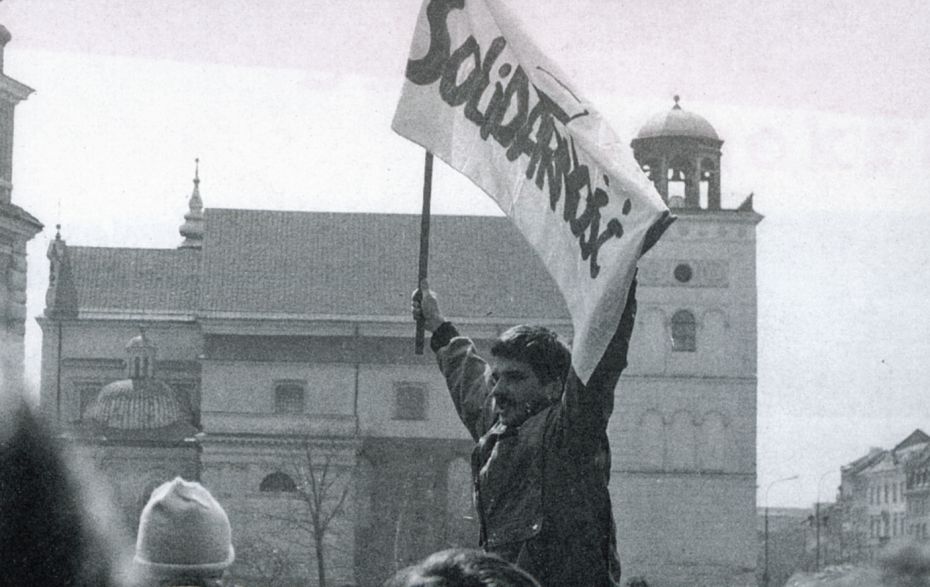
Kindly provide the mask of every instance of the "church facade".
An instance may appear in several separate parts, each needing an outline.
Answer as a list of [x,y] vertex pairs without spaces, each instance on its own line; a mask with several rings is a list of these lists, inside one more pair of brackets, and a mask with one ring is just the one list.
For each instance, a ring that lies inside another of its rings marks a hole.
[[44,227],[37,219],[12,201],[13,142],[14,134],[14,111],[17,104],[34,92],[31,88],[4,74],[3,69],[3,54],[5,46],[12,38],[7,28],[0,24],[0,394],[23,394],[24,340],[26,312],[26,279],[27,275],[26,244]]
[[[153,485],[177,475],[200,479],[229,511],[239,556],[233,573],[242,584],[316,584],[322,572],[329,585],[376,585],[396,569],[443,547],[476,544],[477,526],[472,509],[469,457],[472,443],[456,415],[432,356],[414,354],[409,302],[416,280],[419,217],[410,215],[317,213],[204,208],[197,174],[177,250],[73,246],[57,236],[49,248],[51,274],[45,313],[39,320],[43,333],[41,405],[78,453],[108,476],[131,524]],[[625,577],[643,575],[651,585],[753,585],[755,553],[756,326],[755,227],[761,219],[748,201],[733,211],[720,208],[720,140],[709,122],[676,106],[646,123],[633,143],[634,153],[678,219],[639,264],[639,310],[627,370],[619,383],[609,434],[613,454],[610,486]],[[570,340],[571,323],[560,293],[540,262],[504,217],[434,216],[431,231],[431,288],[439,292],[446,314],[486,352],[499,332],[521,321],[550,326]]]

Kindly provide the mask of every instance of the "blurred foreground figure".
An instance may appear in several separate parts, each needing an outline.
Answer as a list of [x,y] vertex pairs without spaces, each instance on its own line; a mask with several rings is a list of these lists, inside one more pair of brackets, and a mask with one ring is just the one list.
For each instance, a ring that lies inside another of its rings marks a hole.
[[207,490],[198,483],[176,478],[154,489],[141,515],[136,547],[135,562],[142,584],[148,587],[188,586],[195,587],[212,587],[222,585],[223,575],[235,558],[230,525],[226,512]]
[[530,575],[495,555],[478,550],[460,549],[450,549],[435,553],[418,564],[402,570],[384,583],[383,587],[540,587]]
[[103,498],[103,488],[94,486],[87,473],[74,469],[58,448],[49,432],[18,396],[0,389],[0,584],[49,587],[58,586],[128,586],[128,541],[119,526],[115,512]]

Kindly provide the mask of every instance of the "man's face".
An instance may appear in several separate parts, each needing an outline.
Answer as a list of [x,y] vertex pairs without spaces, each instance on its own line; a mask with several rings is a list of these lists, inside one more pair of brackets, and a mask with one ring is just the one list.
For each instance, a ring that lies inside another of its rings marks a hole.
[[500,357],[491,357],[494,409],[500,421],[509,426],[518,426],[549,403],[546,395],[552,392],[552,386],[559,383],[551,382],[545,386],[541,384],[538,378],[529,364],[521,361]]

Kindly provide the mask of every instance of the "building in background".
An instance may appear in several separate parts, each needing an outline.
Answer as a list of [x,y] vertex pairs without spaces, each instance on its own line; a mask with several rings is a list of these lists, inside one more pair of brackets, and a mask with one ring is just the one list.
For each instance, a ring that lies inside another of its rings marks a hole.
[[26,316],[26,286],[27,272],[26,243],[43,229],[42,224],[25,210],[12,202],[12,180],[14,124],[14,111],[17,104],[28,97],[34,91],[3,72],[3,54],[5,46],[11,39],[11,33],[0,24],[0,393],[20,393],[23,385],[25,320]]
[[[83,458],[106,471],[130,518],[153,484],[176,474],[198,476],[228,510],[238,542],[237,579],[280,585],[314,583],[321,567],[334,584],[376,585],[397,568],[445,546],[477,544],[477,526],[471,504],[470,453],[473,444],[456,415],[432,356],[414,355],[409,300],[415,284],[420,217],[409,215],[317,213],[203,208],[197,173],[176,250],[70,246],[58,235],[50,246],[51,276],[43,318],[41,404]],[[682,109],[677,104],[648,121],[633,142],[634,154],[679,219],[639,264],[639,311],[626,372],[621,379],[609,432],[613,452],[611,490],[625,576],[641,575],[654,585],[750,585],[755,583],[756,322],[755,227],[761,219],[748,200],[736,210],[720,208],[720,139],[708,121]],[[561,295],[541,263],[505,217],[436,216],[432,219],[430,284],[441,296],[445,313],[486,352],[498,333],[521,321],[547,325],[571,339],[571,323]]]
[[905,474],[906,532],[911,539],[926,542],[930,539],[928,528],[930,524],[930,443],[926,443],[921,450],[908,459],[904,466]]
[[930,459],[930,438],[918,428],[890,450],[873,448],[865,455],[841,468],[841,482],[837,503],[833,508],[837,520],[829,534],[829,551],[837,554],[837,561],[856,563],[874,561],[880,552],[888,546],[897,546],[910,541],[926,541],[929,537],[923,529],[926,522],[926,495],[930,489],[927,474],[927,464]]

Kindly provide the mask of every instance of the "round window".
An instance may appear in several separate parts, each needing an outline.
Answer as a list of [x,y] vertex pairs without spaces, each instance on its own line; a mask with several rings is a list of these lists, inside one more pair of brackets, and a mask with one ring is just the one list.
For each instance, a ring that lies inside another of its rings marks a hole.
[[693,271],[690,265],[683,263],[677,265],[674,270],[674,276],[676,280],[682,283],[686,283],[690,281],[693,275]]

